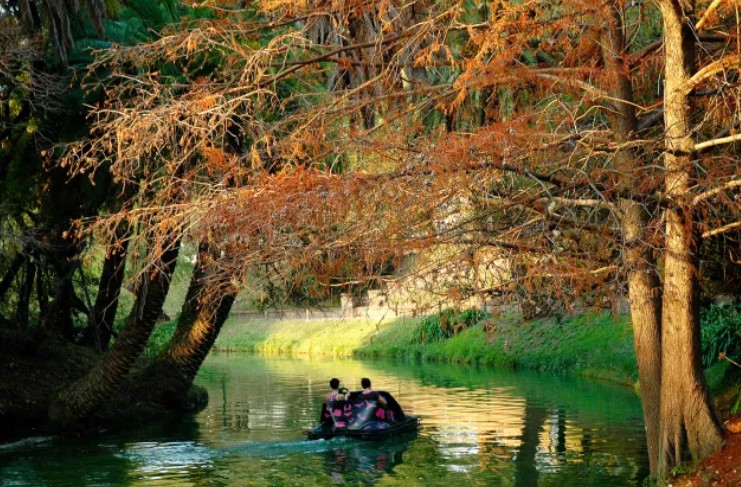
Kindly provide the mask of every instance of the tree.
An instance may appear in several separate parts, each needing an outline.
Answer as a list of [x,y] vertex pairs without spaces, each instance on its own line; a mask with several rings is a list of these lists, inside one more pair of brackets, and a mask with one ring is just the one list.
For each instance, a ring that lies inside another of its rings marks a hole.
[[238,290],[233,288],[221,289],[222,284],[216,279],[217,287],[210,287],[206,281],[208,264],[219,256],[205,244],[200,245],[197,260],[175,332],[167,348],[157,359],[153,367],[153,371],[163,383],[161,387],[166,402],[176,404],[180,402],[191,386],[201,365],[211,348],[229,314]]
[[[661,365],[661,309],[660,284],[656,262],[646,234],[650,215],[642,202],[627,198],[619,201],[622,223],[631,317],[639,376],[650,467],[652,473],[658,472]],[[604,65],[609,71],[608,87],[613,103],[608,104],[606,112],[618,143],[625,144],[636,136],[637,125],[632,84],[622,57],[626,52],[623,21],[626,11],[617,1],[608,6],[600,41]],[[638,153],[629,149],[618,149],[614,156],[616,164],[619,168],[633,172],[643,164]],[[630,187],[624,186],[621,191],[626,192]]]
[[699,289],[696,275],[698,264],[696,225],[694,211],[688,197],[696,180],[692,156],[695,146],[692,139],[690,102],[687,90],[695,65],[695,43],[692,25],[694,2],[662,1],[658,3],[662,13],[665,33],[665,98],[664,113],[666,132],[666,151],[664,155],[665,177],[665,192],[671,204],[665,211],[666,227],[662,320],[662,358],[660,404],[660,450],[658,472],[665,477],[674,466],[683,462],[689,453],[694,458],[701,458],[720,449],[723,443],[722,427],[716,413],[705,382],[701,359],[699,333]]
[[[71,341],[86,342],[102,351],[108,348],[124,273],[128,242],[138,235],[136,218],[118,218],[109,234],[89,235],[76,234],[73,230],[87,218],[137,206],[148,189],[140,187],[136,175],[128,181],[115,180],[104,166],[93,173],[70,175],[64,165],[47,164],[60,159],[60,146],[87,133],[85,104],[96,105],[104,94],[99,88],[109,82],[107,69],[90,69],[91,50],[109,47],[115,42],[125,46],[155,36],[155,31],[174,21],[178,14],[175,2],[130,1],[124,7],[117,2],[108,3],[114,12],[109,19],[102,1],[89,1],[84,13],[76,2],[60,1],[39,2],[3,2],[0,7],[3,49],[0,59],[0,135],[3,156],[0,160],[0,191],[3,207],[0,238],[13,244],[3,245],[0,261],[5,260],[8,247],[11,260],[0,287],[12,297],[2,302],[2,311],[12,310],[16,324]],[[136,304],[115,344],[85,376],[72,384],[57,384],[62,392],[56,396],[48,414],[59,423],[72,424],[91,415],[101,402],[114,392],[140,355],[165,298],[180,236],[167,230],[172,224],[166,221],[157,226],[157,236],[143,243],[138,239],[128,260],[138,292]],[[108,244],[94,306],[89,295],[88,272],[82,259],[83,251],[97,248],[98,239]],[[45,51],[45,41],[52,43],[58,56],[56,60]],[[152,258],[141,267],[135,265],[142,252]],[[36,284],[38,307],[30,301]],[[96,86],[83,91],[82,79]],[[15,325],[10,319],[2,319],[3,327]]]
[[[413,4],[345,2],[339,10],[324,1],[306,7],[280,1],[257,5],[256,11],[225,14],[143,45],[109,49],[93,65],[111,67],[115,81],[106,105],[97,109],[91,137],[70,162],[75,172],[107,165],[119,180],[139,178],[147,188],[133,212],[144,225],[139,238],[153,238],[159,229],[150,222],[173,219],[183,232],[224,251],[203,282],[241,282],[256,265],[307,266],[320,277],[333,274],[351,253],[375,264],[428,248],[446,248],[445,257],[463,258],[490,249],[512,261],[512,280],[484,290],[464,283],[451,291],[458,296],[543,288],[570,306],[576,299],[603,307],[627,288],[631,302],[652,470],[663,475],[686,456],[702,456],[718,447],[719,430],[697,361],[696,258],[694,231],[713,236],[738,229],[732,194],[739,186],[737,159],[723,153],[738,137],[712,135],[734,104],[734,78],[722,75],[733,59],[731,36],[699,35],[705,67],[692,71],[694,52],[685,19],[691,19],[689,3],[659,2],[660,14],[652,6],[594,2],[530,2],[475,6],[467,2]],[[163,59],[188,60],[177,76],[153,68]],[[734,16],[710,12],[697,25],[717,17],[719,28],[732,33]],[[669,397],[668,389],[683,390],[693,402],[688,407]],[[690,94],[707,109],[704,117],[688,108]],[[661,66],[665,66],[665,90],[656,95]],[[133,75],[126,69],[134,63],[145,69]],[[636,112],[635,106],[658,106],[657,110]],[[99,227],[109,226],[115,218],[97,221]],[[665,51],[658,50],[662,36],[667,39]],[[664,157],[663,168],[651,161]],[[695,144],[692,137],[709,139]]]
[[170,281],[176,263],[180,242],[176,237],[164,240],[156,253],[160,260],[160,265],[150,270],[142,276],[135,303],[120,334],[115,343],[89,373],[77,381],[66,385],[53,400],[50,406],[49,416],[52,421],[63,426],[71,426],[88,417],[103,400],[107,399],[127,375],[145,347],[154,325],[161,314],[163,304],[169,289]]

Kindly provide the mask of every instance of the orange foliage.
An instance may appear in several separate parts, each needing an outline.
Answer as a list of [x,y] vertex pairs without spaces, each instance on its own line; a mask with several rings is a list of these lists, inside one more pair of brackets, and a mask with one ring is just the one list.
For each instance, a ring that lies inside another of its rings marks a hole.
[[[596,1],[538,2],[486,2],[475,8],[469,2],[260,1],[257,15],[232,13],[172,32],[149,44],[114,48],[101,54],[96,65],[113,69],[107,104],[94,110],[92,137],[75,147],[66,161],[77,173],[107,166],[118,180],[138,188],[124,212],[96,222],[97,228],[109,227],[122,218],[147,223],[138,237],[179,230],[195,239],[209,239],[224,249],[218,278],[243,279],[253,265],[278,262],[309,266],[319,275],[341,274],[351,280],[350,260],[359,270],[379,267],[359,264],[395,260],[429,246],[451,244],[463,250],[495,248],[529,270],[514,277],[527,289],[545,285],[566,297],[601,289],[622,292],[622,243],[619,201],[627,198],[644,203],[654,219],[645,236],[648,244],[660,249],[663,239],[656,219],[667,202],[661,194],[664,172],[653,162],[665,150],[660,117],[652,116],[662,103],[656,88],[662,60],[651,39],[640,41],[643,30],[657,28],[651,6],[635,5],[622,10],[633,44],[625,46],[618,74],[605,69],[600,44],[611,6]],[[740,168],[730,145],[721,145],[703,155],[701,176],[692,198],[697,198],[704,232],[721,226],[739,216],[733,184]],[[697,140],[713,137],[739,120],[737,90],[726,89],[733,81],[722,70],[697,82],[696,90],[713,92],[697,101],[704,114],[697,127]],[[617,139],[608,121],[617,74],[631,75],[642,132],[628,143]],[[708,17],[709,24],[725,33],[705,43],[700,62],[708,66],[737,45],[735,21],[724,6]],[[178,64],[186,81],[176,83],[152,69],[163,58]],[[626,147],[647,163],[624,166],[613,156]],[[218,67],[206,75],[197,68],[206,56],[219,57]],[[227,8],[228,3],[207,1],[197,5]],[[723,184],[731,185],[707,198],[703,196]],[[134,77],[127,66],[141,66]]]

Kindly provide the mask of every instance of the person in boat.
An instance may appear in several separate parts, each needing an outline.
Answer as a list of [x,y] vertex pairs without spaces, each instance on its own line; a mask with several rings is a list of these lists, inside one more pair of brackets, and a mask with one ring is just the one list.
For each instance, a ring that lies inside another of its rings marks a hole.
[[376,400],[382,405],[387,405],[386,399],[377,392],[372,390],[371,386],[371,382],[369,378],[361,378],[361,385],[363,389],[361,393],[361,397],[370,400]]
[[326,397],[328,402],[334,401],[345,400],[347,397],[347,390],[344,388],[340,389],[340,380],[336,378],[332,378],[329,383],[331,389],[330,393]]

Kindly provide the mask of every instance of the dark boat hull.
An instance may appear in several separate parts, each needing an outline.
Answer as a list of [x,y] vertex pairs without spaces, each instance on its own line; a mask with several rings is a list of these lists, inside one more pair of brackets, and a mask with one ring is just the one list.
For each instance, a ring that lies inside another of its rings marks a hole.
[[416,416],[406,416],[404,420],[393,423],[388,428],[380,430],[364,430],[341,428],[333,428],[326,425],[322,425],[307,432],[307,438],[310,440],[327,439],[338,437],[348,437],[366,440],[383,440],[392,437],[416,431],[419,429],[419,418]]

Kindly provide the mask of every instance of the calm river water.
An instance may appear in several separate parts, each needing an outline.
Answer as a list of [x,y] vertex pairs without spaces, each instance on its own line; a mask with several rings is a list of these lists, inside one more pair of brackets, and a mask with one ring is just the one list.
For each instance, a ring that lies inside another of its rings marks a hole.
[[[289,486],[315,485],[446,486],[469,485],[514,486],[639,486],[648,472],[640,404],[636,395],[627,388],[577,378],[436,364],[317,359],[264,358],[238,354],[211,354],[201,369],[197,382],[209,390],[210,405],[198,415],[82,440],[34,439],[0,447],[0,486],[240,486],[244,485]],[[423,427],[417,437],[374,443],[354,440],[304,441],[303,431],[315,424],[329,377],[339,376],[347,387],[357,388],[362,377],[371,377],[375,388],[389,390],[408,412],[421,416]]]

